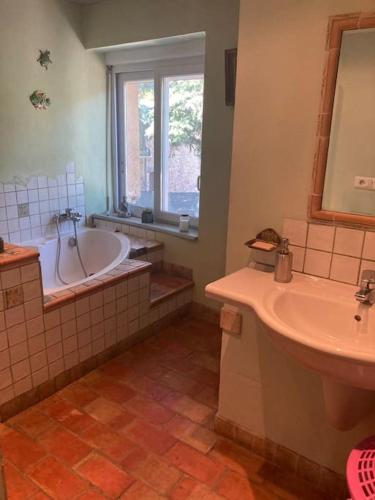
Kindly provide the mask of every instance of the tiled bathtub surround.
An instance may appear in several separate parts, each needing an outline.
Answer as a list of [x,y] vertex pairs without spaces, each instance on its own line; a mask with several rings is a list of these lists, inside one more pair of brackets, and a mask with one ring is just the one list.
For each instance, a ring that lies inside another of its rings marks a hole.
[[[82,177],[77,177],[74,162],[67,166],[65,173],[54,178],[50,178],[46,176],[31,176],[23,184],[12,182],[0,183],[0,235],[7,241],[18,243],[54,234],[56,229],[52,221],[53,216],[69,207],[77,209],[84,217],[85,211],[84,182]],[[71,222],[62,224],[62,232],[69,230]]]
[[365,269],[375,269],[375,232],[352,228],[311,223],[301,220],[287,218],[284,221],[282,235],[290,240],[291,249],[294,253],[293,270],[354,285],[359,283],[361,272]]
[[77,374],[85,362],[94,367],[112,351],[117,352],[120,346],[163,318],[179,310],[192,301],[191,290],[183,291],[157,307],[150,307],[150,265],[132,260],[124,278],[119,281],[118,276],[111,276],[93,289],[77,290],[61,301],[51,311],[48,303],[43,304],[40,269],[37,252],[21,249],[25,254],[24,259],[16,253],[0,263],[0,419],[17,411],[19,406],[8,408],[6,403],[17,401],[24,407],[45,395],[43,387],[58,389],[61,381],[70,380],[72,370]]

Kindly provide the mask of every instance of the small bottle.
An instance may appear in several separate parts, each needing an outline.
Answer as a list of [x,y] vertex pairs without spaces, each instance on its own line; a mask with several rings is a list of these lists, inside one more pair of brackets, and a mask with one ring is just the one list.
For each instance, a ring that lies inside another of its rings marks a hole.
[[5,249],[4,245],[4,241],[2,237],[0,237],[0,253],[4,253]]
[[189,230],[190,216],[187,214],[181,214],[179,220],[179,231],[182,232],[188,232]]
[[275,266],[274,277],[274,281],[282,283],[289,283],[292,279],[292,271],[293,253],[289,251],[289,240],[282,237],[279,249],[276,254]]

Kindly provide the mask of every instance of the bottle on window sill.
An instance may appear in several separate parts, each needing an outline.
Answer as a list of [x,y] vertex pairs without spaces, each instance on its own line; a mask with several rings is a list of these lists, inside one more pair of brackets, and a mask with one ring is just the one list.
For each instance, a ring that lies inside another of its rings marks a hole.
[[124,196],[122,200],[120,203],[119,208],[117,211],[117,215],[120,217],[125,218],[129,218],[131,217],[131,213],[130,211],[125,197]]
[[153,217],[153,213],[151,209],[144,209],[142,212],[141,219],[142,223],[153,223],[154,221]]
[[188,214],[181,214],[179,220],[179,231],[182,232],[187,232],[189,231],[190,217]]

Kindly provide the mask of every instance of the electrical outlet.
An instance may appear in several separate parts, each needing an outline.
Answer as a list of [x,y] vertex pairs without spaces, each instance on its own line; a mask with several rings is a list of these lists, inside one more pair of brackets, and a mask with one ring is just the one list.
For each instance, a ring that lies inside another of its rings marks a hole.
[[354,186],[356,189],[371,190],[375,190],[375,177],[374,177],[355,176],[354,179]]

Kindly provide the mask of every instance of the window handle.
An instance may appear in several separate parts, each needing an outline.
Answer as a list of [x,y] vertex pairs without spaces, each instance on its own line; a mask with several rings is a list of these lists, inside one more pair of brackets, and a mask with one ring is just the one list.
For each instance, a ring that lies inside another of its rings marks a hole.
[[197,190],[200,191],[201,187],[201,178],[200,174],[197,178]]

